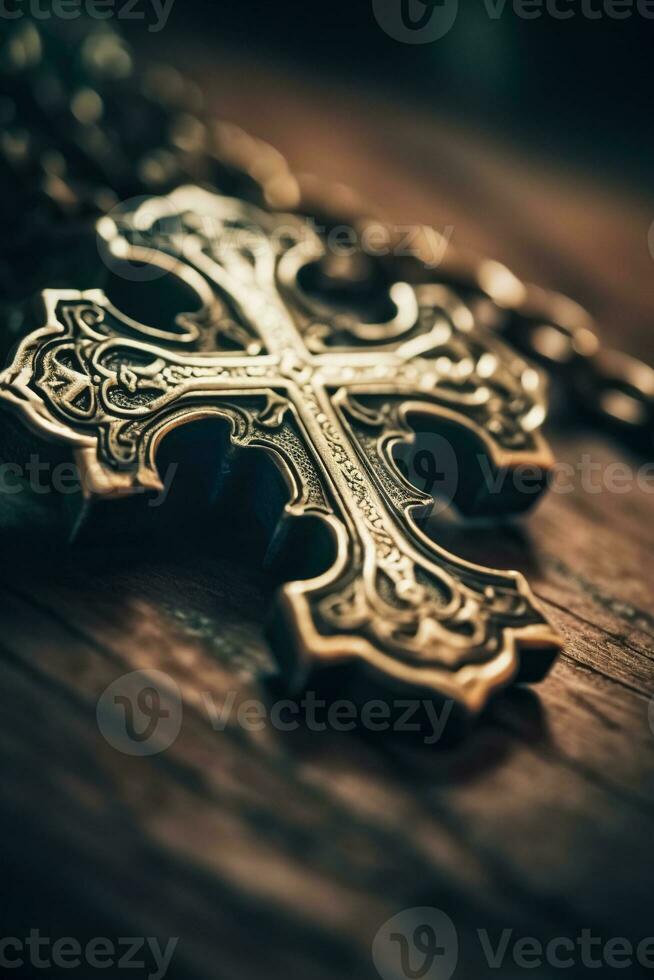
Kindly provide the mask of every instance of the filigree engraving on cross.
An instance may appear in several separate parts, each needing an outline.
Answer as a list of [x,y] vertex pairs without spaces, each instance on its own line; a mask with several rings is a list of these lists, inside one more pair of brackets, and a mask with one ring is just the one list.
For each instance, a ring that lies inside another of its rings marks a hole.
[[390,312],[381,324],[335,311],[305,288],[305,272],[324,255],[324,245],[308,224],[287,216],[265,214],[237,201],[190,186],[100,221],[99,234],[109,260],[143,263],[181,279],[198,297],[200,313],[180,315],[173,329],[136,322],[112,306],[103,292],[45,292],[46,324],[24,339],[0,380],[0,397],[39,433],[73,446],[91,494],[108,495],[161,486],[156,466],[157,445],[172,428],[211,415],[230,421],[233,445],[265,449],[284,475],[289,497],[276,540],[295,517],[315,515],[328,527],[334,551],[332,564],[316,577],[283,585],[274,613],[276,646],[294,651],[290,682],[303,683],[312,669],[339,662],[358,668],[391,691],[452,698],[472,714],[480,710],[493,692],[515,679],[536,680],[543,676],[560,646],[521,575],[481,568],[454,557],[428,538],[412,515],[427,499],[404,479],[393,458],[394,447],[413,438],[413,418],[427,418],[450,433],[458,448],[460,501],[466,509],[501,509],[505,501],[483,492],[481,458],[497,473],[527,462],[546,472],[550,457],[537,431],[545,413],[539,376],[521,358],[478,330],[466,305],[437,283],[413,288],[401,282],[391,284],[385,297]]

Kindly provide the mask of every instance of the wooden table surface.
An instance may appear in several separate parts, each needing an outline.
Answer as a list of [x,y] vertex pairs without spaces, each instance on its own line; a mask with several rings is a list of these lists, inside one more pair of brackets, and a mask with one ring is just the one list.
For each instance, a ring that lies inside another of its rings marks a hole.
[[[4,936],[35,928],[50,936],[179,936],[170,977],[335,980],[375,977],[370,943],[384,921],[405,908],[434,905],[453,918],[461,943],[458,977],[483,977],[474,930],[512,928],[517,936],[578,937],[584,927],[606,940],[624,936],[636,941],[653,934],[651,891],[654,830],[654,735],[647,713],[654,692],[653,509],[654,474],[649,470],[649,487],[613,494],[577,479],[572,492],[552,494],[521,524],[470,530],[433,526],[440,542],[465,556],[524,571],[567,645],[549,678],[535,690],[516,690],[499,699],[465,741],[445,746],[345,733],[246,731],[233,722],[215,732],[206,713],[206,697],[270,698],[261,677],[272,667],[261,624],[274,584],[240,542],[227,539],[218,519],[209,539],[191,518],[181,531],[159,516],[155,535],[141,540],[134,534],[68,549],[48,539],[12,545],[0,570],[0,816],[5,844],[0,919]],[[654,360],[654,260],[646,243],[654,201],[478,133],[463,120],[445,120],[392,100],[280,68],[224,57],[218,66],[200,50],[184,64],[200,79],[216,112],[276,144],[295,168],[353,184],[402,223],[419,221],[453,229],[453,240],[503,260],[523,277],[568,292],[598,315],[606,341]],[[141,667],[163,670],[179,684],[185,702],[181,734],[166,752],[142,759],[123,755],[107,743],[95,723],[97,698],[118,676]],[[601,435],[568,423],[549,432],[558,458],[570,462],[644,464]],[[501,977],[525,973],[509,963]]]

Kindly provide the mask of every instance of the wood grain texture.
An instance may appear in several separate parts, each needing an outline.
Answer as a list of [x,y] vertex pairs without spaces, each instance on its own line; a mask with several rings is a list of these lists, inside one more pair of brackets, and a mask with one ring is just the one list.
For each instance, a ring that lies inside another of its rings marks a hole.
[[[272,699],[264,678],[274,670],[261,625],[274,583],[238,530],[201,537],[199,521],[177,526],[164,507],[147,538],[122,533],[69,549],[53,540],[21,544],[0,567],[0,799],[6,883],[0,903],[3,936],[39,927],[44,935],[179,936],[171,977],[329,980],[374,977],[371,940],[385,919],[405,908],[432,904],[451,915],[462,939],[458,977],[482,977],[473,930],[513,928],[516,935],[577,937],[584,927],[605,938],[651,936],[651,870],[654,830],[654,735],[647,719],[654,692],[653,495],[641,487],[622,494],[589,491],[576,480],[573,492],[553,494],[521,525],[469,529],[434,521],[438,541],[466,557],[525,571],[567,647],[549,678],[534,691],[516,690],[499,699],[468,738],[452,745],[427,746],[407,739],[331,732],[246,731],[232,720],[218,733],[207,716],[206,698]],[[646,243],[654,205],[558,165],[549,165],[466,129],[464,121],[438,121],[394,103],[274,68],[224,61],[218,69],[198,51],[187,66],[215,96],[215,111],[276,144],[296,168],[360,187],[403,223],[418,221],[454,227],[454,240],[505,261],[522,276],[571,293],[599,315],[607,340],[651,359],[654,315],[653,262]],[[143,668],[162,669],[180,686],[185,716],[178,740],[159,756],[130,759],[107,744],[96,725],[96,702],[108,684],[125,672]],[[637,468],[643,462],[601,436],[566,423],[550,432],[557,456],[574,466],[583,454],[604,467],[617,459]],[[511,964],[501,977],[525,974]]]

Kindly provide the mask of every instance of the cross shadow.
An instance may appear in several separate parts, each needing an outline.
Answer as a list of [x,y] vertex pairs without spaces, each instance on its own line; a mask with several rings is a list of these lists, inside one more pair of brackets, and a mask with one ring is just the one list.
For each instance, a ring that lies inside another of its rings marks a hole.
[[463,519],[451,509],[435,507],[424,527],[425,533],[442,548],[463,559],[486,567],[519,571],[529,579],[534,579],[540,572],[536,553],[532,546],[529,534],[524,525],[515,520],[503,519]]

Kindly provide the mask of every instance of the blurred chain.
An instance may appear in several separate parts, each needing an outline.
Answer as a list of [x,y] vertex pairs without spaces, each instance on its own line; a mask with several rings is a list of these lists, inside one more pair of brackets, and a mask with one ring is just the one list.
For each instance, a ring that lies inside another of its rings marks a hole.
[[[38,24],[26,19],[8,28],[0,44],[0,179],[5,190],[0,202],[4,233],[0,242],[0,295],[5,305],[48,286],[60,286],[78,278],[95,254],[88,246],[97,218],[128,197],[166,193],[181,182],[209,183],[223,193],[238,196],[266,208],[303,214],[327,228],[341,226],[355,230],[357,241],[374,232],[379,262],[360,250],[348,256],[328,254],[323,261],[321,289],[364,293],[383,264],[390,279],[402,278],[412,282],[442,282],[457,288],[470,305],[479,323],[502,334],[515,348],[547,369],[562,384],[584,414],[652,450],[654,427],[654,370],[642,362],[600,345],[595,322],[583,308],[564,296],[524,283],[500,263],[457,250],[433,229],[423,228],[406,255],[396,229],[348,188],[292,174],[281,153],[230,123],[207,121],[199,88],[166,65],[139,71],[124,40],[106,23],[44,21]],[[19,331],[19,322],[7,314],[3,321]],[[442,256],[434,269],[434,254]]]
[[588,417],[650,451],[654,448],[654,370],[646,364],[621,352],[602,347],[596,322],[586,310],[568,297],[519,280],[511,271],[499,262],[460,252],[448,246],[438,270],[439,278],[458,287],[465,295],[478,321],[499,332],[520,352],[547,370],[555,381],[559,381],[576,409]]
[[443,278],[464,290],[478,320],[503,334],[516,349],[546,369],[555,379],[560,381],[578,410],[611,429],[626,435],[651,450],[653,446],[654,424],[654,370],[646,364],[623,353],[602,347],[596,322],[586,310],[568,297],[519,280],[513,273],[499,262],[458,253],[449,247],[439,272]]
[[79,232],[80,227],[93,228],[96,219],[121,201],[140,195],[162,194],[185,181],[210,181],[224,192],[260,202],[269,176],[282,183],[287,168],[281,154],[230,125],[207,123],[202,116],[202,96],[198,88],[169,66],[155,66],[141,72],[135,68],[130,50],[112,27],[96,23],[45,21],[38,25],[24,18],[0,40],[0,177],[4,190],[0,203],[5,232],[0,243],[0,289],[5,297],[24,295],[43,270],[34,268],[34,253],[47,263],[58,256],[51,246]]

